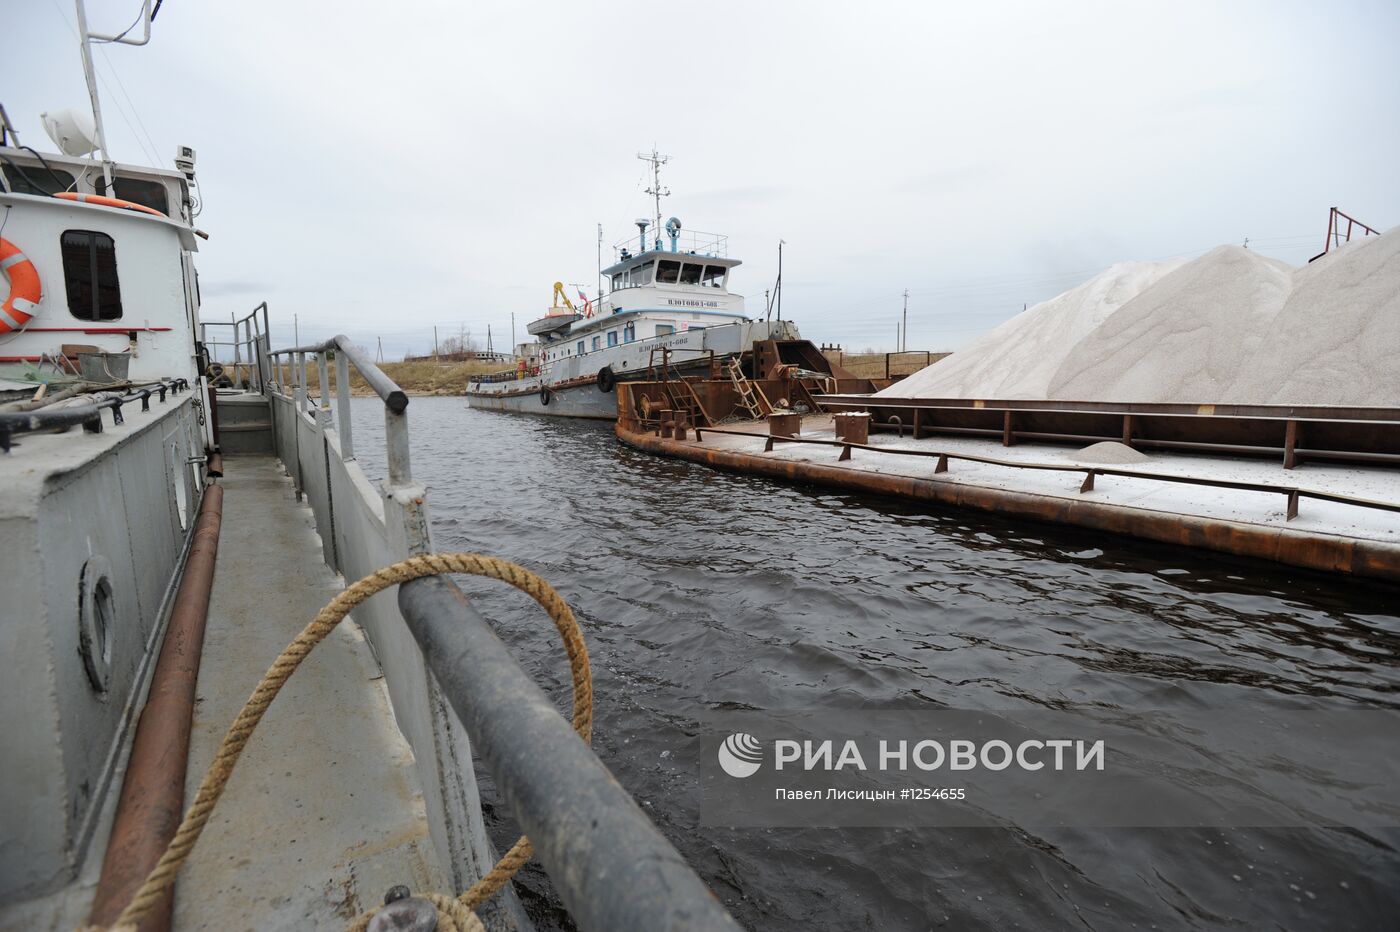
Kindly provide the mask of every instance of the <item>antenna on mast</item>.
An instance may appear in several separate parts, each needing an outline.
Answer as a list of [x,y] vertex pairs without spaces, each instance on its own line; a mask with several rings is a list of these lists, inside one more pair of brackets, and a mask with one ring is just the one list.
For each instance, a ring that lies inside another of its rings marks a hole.
[[[91,33],[88,28],[84,0],[75,0],[81,54],[94,120],[96,149],[101,150],[105,191],[115,197],[112,169],[113,162],[109,153],[101,114],[94,67],[91,52],[91,43],[118,43],[137,46],[147,44],[151,36],[151,25],[154,18],[151,0],[143,0],[141,12],[136,21],[124,31],[115,35]],[[127,35],[139,24],[142,28],[142,36],[138,39]]]
[[661,167],[669,161],[670,156],[659,154],[658,150],[654,147],[650,153],[639,153],[638,158],[651,164],[653,175],[653,181],[651,187],[647,188],[645,193],[654,197],[655,213],[653,227],[656,237],[656,249],[661,249],[661,240],[660,235],[662,227],[660,201],[662,197],[671,195],[669,189],[662,187],[659,180]]

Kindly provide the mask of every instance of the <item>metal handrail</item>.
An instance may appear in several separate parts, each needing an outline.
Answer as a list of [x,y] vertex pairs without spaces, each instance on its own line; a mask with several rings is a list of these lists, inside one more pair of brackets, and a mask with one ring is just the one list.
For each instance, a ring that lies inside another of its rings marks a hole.
[[158,395],[161,402],[165,402],[167,393],[174,395],[189,389],[188,379],[175,378],[140,387],[126,387],[124,395],[87,404],[37,409],[23,412],[0,412],[0,452],[9,453],[13,434],[80,426],[88,433],[100,433],[103,429],[102,410],[112,411],[113,427],[124,423],[123,406],[140,399],[142,411],[148,411],[151,395]]
[[349,366],[353,367],[385,404],[387,453],[389,480],[392,485],[405,485],[411,482],[411,472],[406,410],[409,403],[408,395],[374,363],[357,350],[348,337],[342,334],[322,343],[267,351],[275,376],[280,379],[279,355],[294,356],[293,374],[295,399],[298,412],[304,412],[306,404],[305,356],[312,353],[318,359],[323,417],[329,418],[329,384],[326,360],[328,352],[334,355],[336,366],[338,425],[342,456],[346,461],[354,458],[353,435],[349,404],[350,392]]
[[873,445],[842,440],[765,435],[752,432],[709,427],[695,427],[696,441],[703,442],[702,433],[718,433],[766,440],[764,452],[770,452],[776,443],[803,443],[844,448],[840,459],[847,460],[852,449],[891,454],[931,458],[938,458],[935,473],[946,472],[949,460],[960,460],[1021,469],[1082,473],[1086,475],[1080,493],[1092,491],[1094,476],[1145,479],[1236,490],[1283,494],[1288,498],[1287,520],[1297,516],[1298,499],[1307,498],[1400,513],[1400,503],[1375,500],[1299,487],[1230,480],[1182,476],[1098,466],[1034,463],[1000,459],[972,454]]
[[[399,586],[399,610],[440,689],[505,793],[561,897],[582,929],[616,930],[691,929],[737,932],[740,927],[588,746],[581,741],[533,679],[519,665],[458,587],[448,578],[432,576]],[[405,493],[416,502],[413,512],[424,525],[421,542],[428,542],[422,489],[404,487],[411,483],[406,411],[410,398],[342,334],[324,342],[269,351],[270,358],[292,356],[293,404],[299,417],[307,415],[306,356],[313,355],[320,373],[320,429],[330,431],[327,356],[335,356],[341,458],[354,458],[349,411],[349,369],[352,364],[384,403],[389,467],[385,493]],[[268,389],[285,393],[280,380]]]

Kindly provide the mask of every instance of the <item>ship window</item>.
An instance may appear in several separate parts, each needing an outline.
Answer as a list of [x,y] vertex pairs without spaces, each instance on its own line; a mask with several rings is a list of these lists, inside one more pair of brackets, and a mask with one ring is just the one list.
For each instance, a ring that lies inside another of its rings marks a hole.
[[718,288],[724,288],[726,268],[721,266],[706,266],[702,275],[701,284],[711,287]]
[[583,355],[585,352],[585,342],[581,340],[576,343],[576,353],[579,355]]
[[601,336],[593,336],[591,343],[591,350],[596,351],[600,349]]
[[693,285],[699,283],[701,273],[703,266],[693,263],[685,263],[680,272],[679,283]]
[[656,327],[656,335],[661,336],[673,334],[676,328],[672,325],[666,324],[658,324]]
[[622,273],[615,273],[612,277],[612,289],[617,290],[624,286],[622,284],[623,278]]
[[69,229],[61,235],[61,250],[69,309],[73,316],[84,320],[99,321],[116,320],[122,318],[122,310],[113,238],[104,233]]
[[72,174],[58,170],[51,170],[41,167],[23,166],[6,159],[1,169],[12,193],[48,196],[71,189],[76,185],[76,180]]
[[654,263],[648,262],[631,270],[631,283],[635,286],[649,285],[652,281],[652,275]]
[[681,263],[671,260],[661,260],[658,264],[656,279],[657,283],[676,283],[679,275]]
[[[154,209],[169,215],[166,187],[160,182],[118,176],[115,180],[117,197]],[[94,189],[98,195],[106,195],[106,185],[105,178],[99,176],[94,183]]]
[[623,334],[623,343],[629,343],[635,341],[635,323],[629,323],[624,327]]
[[610,347],[618,345],[618,334],[616,330],[607,332],[607,345]]

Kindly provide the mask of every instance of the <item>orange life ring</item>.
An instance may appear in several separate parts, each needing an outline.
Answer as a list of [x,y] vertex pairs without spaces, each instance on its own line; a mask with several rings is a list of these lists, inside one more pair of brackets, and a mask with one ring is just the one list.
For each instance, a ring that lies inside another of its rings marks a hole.
[[106,196],[85,194],[77,192],[60,192],[53,195],[58,198],[68,200],[139,211],[163,218],[167,216],[160,211],[134,202]]
[[8,296],[0,308],[0,334],[21,330],[34,317],[36,307],[43,298],[41,279],[35,266],[16,245],[0,237],[0,269],[9,277],[10,287]]

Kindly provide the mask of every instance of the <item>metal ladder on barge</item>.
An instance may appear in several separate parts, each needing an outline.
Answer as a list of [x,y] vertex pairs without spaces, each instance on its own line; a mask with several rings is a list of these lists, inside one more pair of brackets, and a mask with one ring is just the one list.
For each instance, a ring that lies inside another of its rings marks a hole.
[[760,389],[744,375],[739,357],[735,356],[729,358],[726,364],[727,373],[738,395],[739,404],[747,411],[751,419],[759,420],[772,409],[763,396]]

